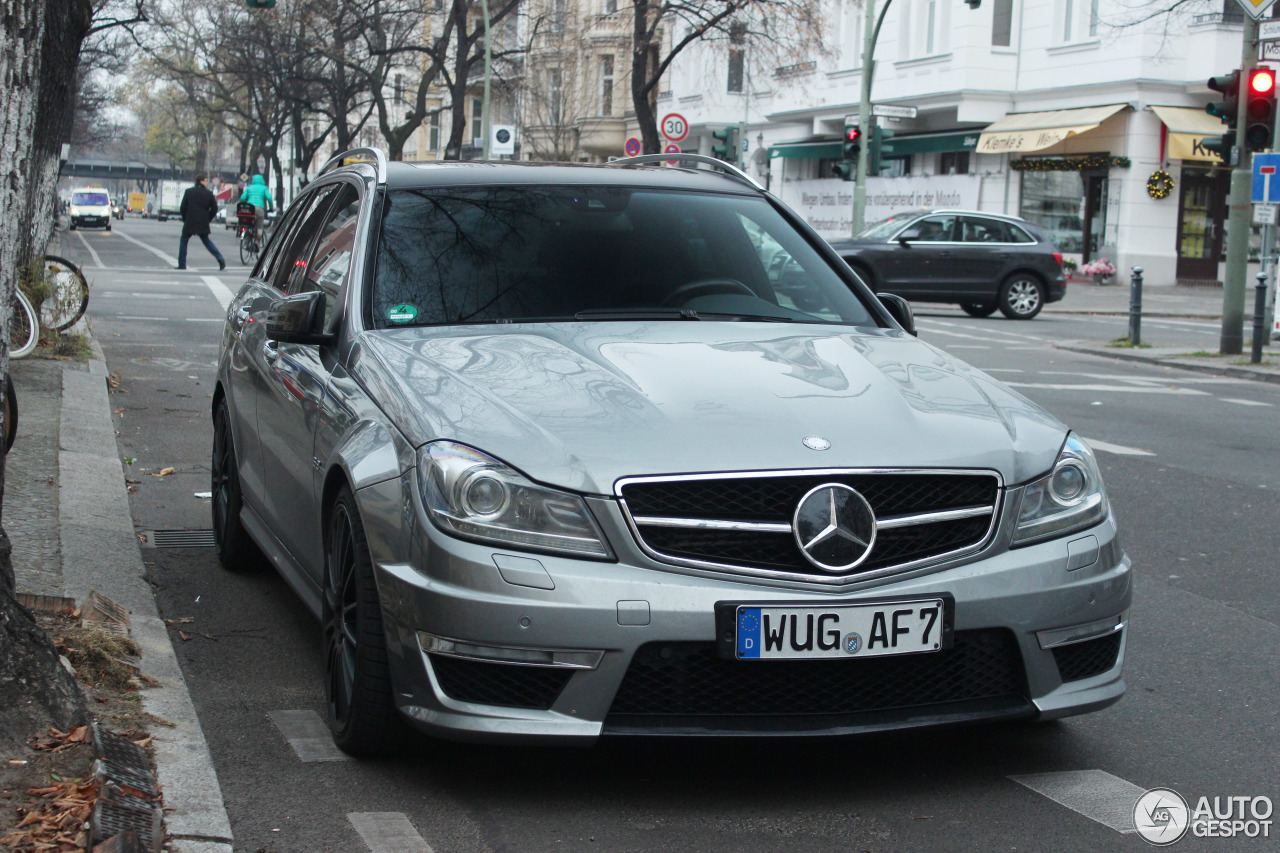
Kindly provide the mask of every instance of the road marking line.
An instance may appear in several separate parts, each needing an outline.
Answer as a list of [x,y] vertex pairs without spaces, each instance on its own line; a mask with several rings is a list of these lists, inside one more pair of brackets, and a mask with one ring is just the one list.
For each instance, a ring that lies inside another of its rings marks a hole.
[[358,812],[348,813],[347,818],[370,850],[374,853],[433,853],[432,848],[420,835],[406,816],[402,813],[384,812]]
[[[1072,371],[1037,371],[1035,375],[1046,376],[1069,376],[1094,379],[1169,384],[1169,379],[1165,377],[1141,377],[1129,374],[1109,374],[1087,373]],[[1244,384],[1253,380],[1237,379],[1221,377],[1178,377],[1177,384]]]
[[1084,770],[1008,776],[1011,780],[1087,818],[1123,834],[1136,833],[1133,821],[1133,809],[1145,790],[1134,784],[1101,770]]
[[1114,444],[1090,438],[1084,438],[1085,442],[1093,449],[1111,453],[1118,455],[1141,456],[1155,456],[1155,453],[1141,449]]
[[338,749],[333,742],[331,733],[328,727],[315,711],[305,710],[281,710],[268,713],[269,717],[294,750],[300,761],[308,763],[322,761],[346,761],[351,760],[350,756]]
[[167,263],[175,267],[177,266],[177,261],[176,257],[169,255],[161,250],[150,245],[121,231],[120,236],[162,259]]
[[98,254],[89,243],[85,237],[82,231],[76,231],[77,235],[90,254],[96,265],[99,268],[106,269]]
[[1005,382],[1009,387],[1057,390],[1129,393],[1152,394],[1165,394],[1179,396],[1212,396],[1208,392],[1187,388],[1170,388],[1092,384],[1023,383],[1015,382]]
[[225,318],[220,317],[218,318],[184,318],[186,322],[210,322],[221,323],[225,322]]
[[1222,402],[1230,403],[1238,405],[1249,406],[1260,406],[1269,407],[1273,405],[1273,404],[1261,401],[1227,398],[1221,398]]
[[[1046,338],[1040,336],[1004,331],[997,329],[984,327],[983,329],[987,334],[1037,342],[1047,342]],[[969,324],[950,322],[932,319],[925,322],[953,328],[966,328],[972,330],[976,328],[976,324]]]
[[988,345],[958,344],[953,344],[944,348],[948,350],[962,349],[975,350],[990,350],[992,347]]
[[126,315],[99,314],[105,318],[119,320],[142,321],[160,321],[167,322],[172,318],[162,317]]
[[1027,372],[1023,369],[1001,368],[980,368],[987,373],[1014,373],[1021,374]]
[[201,278],[209,288],[223,309],[225,310],[234,299],[234,295],[217,276],[207,275]]

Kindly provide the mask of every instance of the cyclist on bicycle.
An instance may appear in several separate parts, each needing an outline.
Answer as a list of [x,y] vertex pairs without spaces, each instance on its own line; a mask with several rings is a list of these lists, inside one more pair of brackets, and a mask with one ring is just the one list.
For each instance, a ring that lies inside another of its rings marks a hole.
[[262,228],[266,212],[274,210],[275,204],[273,197],[261,174],[254,174],[250,183],[244,190],[239,200],[253,205],[255,209],[255,228],[258,234],[262,234]]

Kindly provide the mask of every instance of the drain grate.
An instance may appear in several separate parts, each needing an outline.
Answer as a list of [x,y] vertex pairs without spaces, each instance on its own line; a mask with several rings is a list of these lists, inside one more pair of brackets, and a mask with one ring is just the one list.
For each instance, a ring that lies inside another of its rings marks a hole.
[[202,548],[215,546],[214,533],[212,529],[161,529],[149,531],[140,531],[139,534],[143,547],[158,548]]

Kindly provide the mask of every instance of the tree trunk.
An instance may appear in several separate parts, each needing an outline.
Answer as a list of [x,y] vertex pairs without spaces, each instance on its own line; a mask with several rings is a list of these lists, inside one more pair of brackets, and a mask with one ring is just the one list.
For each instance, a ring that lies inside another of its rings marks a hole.
[[656,117],[649,95],[650,89],[649,83],[651,52],[648,33],[649,21],[649,8],[647,0],[634,0],[633,34],[630,78],[633,109],[641,132],[642,154],[661,153],[661,139],[658,132]]

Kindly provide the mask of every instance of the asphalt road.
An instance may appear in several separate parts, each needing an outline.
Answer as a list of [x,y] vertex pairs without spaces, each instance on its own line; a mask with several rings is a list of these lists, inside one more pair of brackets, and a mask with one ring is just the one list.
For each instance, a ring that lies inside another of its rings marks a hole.
[[[1032,322],[974,319],[945,308],[919,314],[920,336],[990,372],[1059,416],[1095,444],[1135,570],[1135,600],[1126,666],[1128,696],[1104,712],[1050,724],[1001,725],[834,740],[740,741],[607,741],[585,750],[479,747],[406,740],[403,755],[380,763],[339,760],[306,725],[322,719],[320,629],[276,574],[227,574],[208,548],[143,549],[163,617],[177,621],[171,633],[212,751],[240,851],[454,851],[675,850],[735,851],[1140,850],[1148,846],[1115,816],[1133,804],[1133,792],[1163,785],[1189,798],[1266,795],[1280,802],[1275,760],[1280,751],[1280,440],[1280,387],[1057,351],[1053,340],[1108,339],[1124,334],[1124,319],[1046,313]],[[180,225],[127,219],[111,232],[66,233],[65,249],[93,281],[89,316],[119,386],[114,396],[121,452],[137,485],[131,503],[139,531],[209,527],[209,500],[210,399],[222,312],[218,297],[240,285],[242,266],[220,273],[201,245],[190,246],[192,272],[173,271]],[[1216,349],[1216,323],[1152,317],[1143,332],[1194,349]],[[1269,840],[1184,838],[1176,849],[1277,849],[1278,825]],[[216,232],[224,255],[234,248],[228,233]]]

